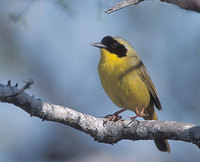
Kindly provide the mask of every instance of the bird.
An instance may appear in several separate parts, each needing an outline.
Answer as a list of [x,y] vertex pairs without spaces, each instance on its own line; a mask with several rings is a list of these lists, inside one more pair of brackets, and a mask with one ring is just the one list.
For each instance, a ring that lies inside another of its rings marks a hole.
[[[120,37],[116,36],[105,36],[100,43],[94,43],[90,45],[101,49],[100,50],[101,55],[98,66],[98,71],[100,78],[101,83],[106,93],[115,105],[116,105],[121,109],[107,118],[110,120],[116,121],[120,119],[119,114],[127,110],[135,111],[136,116],[130,118],[133,120],[138,117],[142,117],[146,120],[158,120],[158,118],[154,106],[159,110],[163,110],[154,85],[151,79],[145,66],[132,46],[125,40]],[[165,152],[170,152],[170,147],[168,141],[161,137],[154,139],[155,144],[160,151]]]

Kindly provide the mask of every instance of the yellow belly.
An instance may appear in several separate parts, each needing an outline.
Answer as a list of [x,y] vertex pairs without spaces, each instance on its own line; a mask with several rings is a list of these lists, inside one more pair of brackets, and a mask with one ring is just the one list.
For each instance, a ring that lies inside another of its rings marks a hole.
[[99,73],[102,85],[105,91],[112,101],[115,104],[120,107],[124,109],[128,109],[130,110],[135,111],[136,107],[137,107],[140,112],[143,107],[147,108],[149,106],[150,100],[150,95],[148,90],[144,82],[140,79],[139,75],[137,75],[137,72],[132,72],[126,75],[121,78],[118,76],[114,76],[116,75],[109,74],[104,71],[99,70]]

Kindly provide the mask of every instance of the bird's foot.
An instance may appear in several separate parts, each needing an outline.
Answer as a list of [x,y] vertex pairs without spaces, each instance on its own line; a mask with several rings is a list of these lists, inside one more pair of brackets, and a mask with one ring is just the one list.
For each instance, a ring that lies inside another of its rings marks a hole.
[[120,110],[114,113],[115,114],[110,114],[104,117],[107,119],[104,121],[104,125],[105,125],[109,122],[107,121],[114,121],[115,122],[123,118],[121,117],[123,116],[120,116],[118,115],[124,111],[126,110],[123,110],[125,109]]
[[118,116],[120,115],[113,113],[115,114],[110,114],[105,116],[106,120],[106,124],[108,121],[114,121],[115,122],[123,118],[121,117],[123,116]]
[[132,120],[134,120],[138,117],[142,117],[149,116],[149,114],[144,114],[144,107],[143,107],[141,112],[140,113],[137,107],[136,108],[136,113],[135,111],[136,115],[137,116],[131,117],[126,117],[129,118]]

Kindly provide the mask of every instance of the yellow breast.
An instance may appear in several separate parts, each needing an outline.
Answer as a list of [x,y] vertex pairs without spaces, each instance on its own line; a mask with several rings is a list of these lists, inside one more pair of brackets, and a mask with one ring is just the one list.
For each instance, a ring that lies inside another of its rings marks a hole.
[[103,55],[101,55],[101,57],[98,68],[99,73],[101,82],[103,87],[105,91],[112,101],[115,104],[120,107],[124,109],[128,109],[134,111],[135,111],[137,105],[140,112],[142,108],[143,107],[148,107],[148,106],[150,102],[150,95],[148,90],[145,84],[140,78],[138,74],[138,69],[134,69],[124,75],[125,72],[130,68],[129,63],[130,62],[127,62],[126,58],[118,58],[116,55],[108,53],[106,55],[106,51],[103,51]]

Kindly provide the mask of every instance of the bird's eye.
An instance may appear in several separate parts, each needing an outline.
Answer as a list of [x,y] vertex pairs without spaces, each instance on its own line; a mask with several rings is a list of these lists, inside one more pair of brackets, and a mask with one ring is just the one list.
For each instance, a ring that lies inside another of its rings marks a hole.
[[115,42],[111,44],[111,46],[112,48],[116,48],[117,47],[117,43]]

